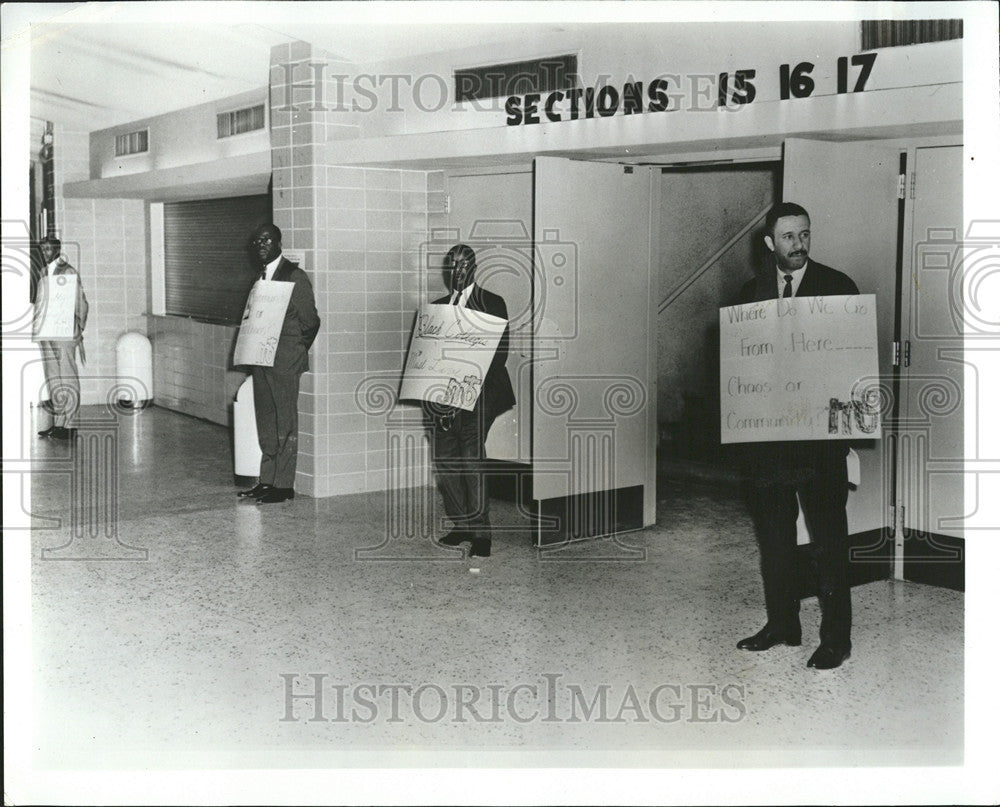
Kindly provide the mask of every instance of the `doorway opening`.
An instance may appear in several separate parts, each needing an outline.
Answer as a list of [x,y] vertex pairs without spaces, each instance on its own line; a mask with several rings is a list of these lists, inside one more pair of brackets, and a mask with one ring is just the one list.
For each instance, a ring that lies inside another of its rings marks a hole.
[[735,482],[733,447],[720,444],[719,385],[719,307],[734,302],[742,285],[754,275],[767,253],[761,237],[766,210],[781,199],[781,162],[661,168],[660,179],[659,243],[658,358],[658,480],[701,478],[717,483]]

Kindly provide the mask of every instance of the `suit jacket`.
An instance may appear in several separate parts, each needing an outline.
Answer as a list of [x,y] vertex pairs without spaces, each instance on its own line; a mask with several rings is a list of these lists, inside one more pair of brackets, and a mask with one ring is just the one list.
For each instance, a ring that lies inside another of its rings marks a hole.
[[[487,424],[501,414],[513,408],[516,402],[510,378],[506,368],[510,340],[509,325],[505,328],[483,383],[483,388],[479,400],[476,405],[476,411],[483,409]],[[504,298],[475,284],[466,305],[468,309],[485,313],[508,320],[508,314]],[[450,300],[451,294],[433,301],[434,304],[447,304]]]
[[[61,261],[51,272],[51,276],[68,275],[77,275],[77,294],[74,323],[74,338],[78,340],[82,338],[88,317],[89,307],[87,299],[83,289],[82,281],[75,267],[65,261]],[[44,294],[41,290],[43,286],[39,283],[38,294]],[[45,301],[38,299],[35,304],[41,304]],[[54,340],[68,342],[71,340]],[[41,273],[40,278],[46,276]]]
[[273,366],[273,371],[285,373],[302,373],[308,370],[308,351],[315,339],[320,326],[320,319],[316,308],[313,289],[306,273],[296,264],[282,257],[273,276],[272,281],[295,283],[283,323]]
[[[741,444],[740,455],[744,473],[762,482],[797,481],[818,474],[827,474],[835,463],[842,463],[849,449],[849,442],[844,440],[816,440],[812,441],[782,441]],[[859,290],[851,278],[843,273],[810,259],[796,293],[796,297],[847,295],[858,294]],[[739,305],[778,298],[778,280],[774,262],[770,260],[767,264],[764,272],[744,285],[738,299]]]

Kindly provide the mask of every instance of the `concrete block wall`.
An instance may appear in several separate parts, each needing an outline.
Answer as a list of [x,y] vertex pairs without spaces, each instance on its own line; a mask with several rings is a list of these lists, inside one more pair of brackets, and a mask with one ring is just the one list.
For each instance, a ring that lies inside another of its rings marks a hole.
[[[426,298],[425,244],[428,231],[428,178],[426,172],[330,167],[326,171],[325,205],[317,213],[321,223],[320,242],[327,256],[326,273],[320,279],[318,298],[325,324],[314,350],[320,372],[314,380],[314,392],[323,403],[325,420],[316,444],[317,469],[325,480],[318,495],[387,489],[391,473],[388,448],[391,434],[398,434],[398,420],[404,413],[390,407],[401,376],[415,311]],[[411,436],[421,457],[427,452],[419,436]]]
[[151,316],[149,320],[149,336],[153,345],[153,375],[156,404],[226,426],[230,425],[231,405],[246,373],[231,370],[231,360],[237,327],[201,322],[183,317]]
[[117,378],[116,345],[118,338],[129,330],[146,334],[148,242],[145,201],[132,199],[66,199],[61,191],[64,183],[89,179],[89,134],[56,125],[54,131],[56,227],[68,260],[78,269],[89,304],[89,315],[84,337],[87,364],[80,368],[82,404],[100,404],[112,397]]
[[[307,43],[295,42],[272,49],[270,81],[274,220],[283,233],[283,250],[297,258],[312,280],[322,325],[310,355],[311,369],[302,379],[299,404],[299,458],[296,488],[312,497],[387,489],[390,477],[387,456],[391,428],[387,422],[401,374],[414,313],[422,298],[425,274],[422,248],[428,237],[428,176],[427,172],[337,167],[336,141],[358,136],[361,130],[341,111],[318,105],[309,62],[336,66],[336,59]],[[415,462],[425,467],[426,445],[418,428],[408,441],[420,456]]]

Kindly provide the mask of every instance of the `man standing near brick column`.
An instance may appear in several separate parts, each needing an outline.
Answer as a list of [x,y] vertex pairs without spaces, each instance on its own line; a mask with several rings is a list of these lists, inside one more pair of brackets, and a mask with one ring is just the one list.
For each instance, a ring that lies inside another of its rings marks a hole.
[[[54,279],[58,277],[75,275],[77,280],[73,339],[43,340],[39,343],[43,359],[43,367],[53,414],[53,426],[40,432],[39,436],[68,439],[75,433],[76,419],[80,402],[80,384],[76,357],[79,350],[81,361],[86,360],[83,348],[83,331],[86,325],[88,310],[88,304],[78,272],[61,254],[61,242],[57,237],[49,235],[39,245],[45,265],[42,277]],[[44,291],[40,284],[36,306],[40,309],[45,307]]]
[[241,498],[251,498],[262,504],[282,502],[294,498],[298,434],[297,407],[300,375],[308,369],[308,352],[318,332],[320,325],[312,286],[305,272],[296,264],[283,257],[281,250],[281,231],[272,224],[259,228],[250,244],[261,265],[261,279],[294,284],[286,311],[272,366],[254,366],[252,371],[257,432],[262,454],[258,485],[238,493]]

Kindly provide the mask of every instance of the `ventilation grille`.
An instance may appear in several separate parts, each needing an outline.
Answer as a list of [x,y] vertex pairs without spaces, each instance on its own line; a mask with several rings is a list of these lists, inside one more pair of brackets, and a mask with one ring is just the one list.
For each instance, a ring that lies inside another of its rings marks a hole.
[[252,131],[263,129],[265,124],[264,104],[217,114],[217,138],[223,138],[241,134]]
[[574,53],[524,61],[464,69],[455,71],[455,96],[457,102],[470,101],[570,89],[578,86],[577,57]]
[[881,20],[861,21],[862,50],[867,50],[959,39],[963,38],[963,19],[946,19],[942,20]]
[[115,156],[123,156],[146,152],[148,151],[148,129],[137,131],[117,136],[115,140]]

